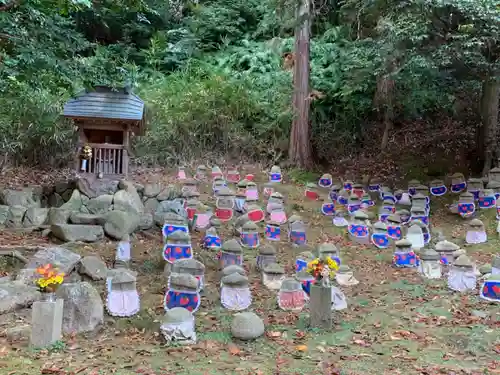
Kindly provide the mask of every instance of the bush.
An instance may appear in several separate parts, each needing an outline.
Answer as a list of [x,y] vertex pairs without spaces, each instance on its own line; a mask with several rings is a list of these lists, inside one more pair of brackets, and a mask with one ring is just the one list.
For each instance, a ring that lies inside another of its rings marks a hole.
[[212,159],[222,156],[239,159],[267,159],[274,156],[281,140],[288,135],[290,119],[288,111],[289,99],[289,89],[285,86],[282,95],[275,95],[280,89],[280,81],[263,80],[251,75],[240,75],[228,72],[219,67],[196,62],[190,64],[187,68],[167,76],[157,77],[141,84],[138,93],[148,106],[150,122],[149,130],[146,136],[137,139],[135,145],[140,162],[173,164],[197,158]]
[[15,80],[9,82],[8,92],[12,95],[0,95],[0,153],[4,156],[0,163],[0,167],[7,162],[24,163],[32,165],[55,166],[62,166],[73,157],[72,150],[74,138],[74,129],[69,122],[61,117],[62,108],[69,95],[64,89],[57,93],[52,93],[47,90],[37,89]]

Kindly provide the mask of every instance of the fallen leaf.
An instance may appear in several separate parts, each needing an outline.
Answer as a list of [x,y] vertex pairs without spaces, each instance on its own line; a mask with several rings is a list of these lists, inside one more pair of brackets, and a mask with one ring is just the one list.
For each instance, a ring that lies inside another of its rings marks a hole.
[[294,348],[298,351],[304,352],[308,350],[308,347],[305,345],[298,345]]
[[360,339],[354,339],[353,342],[354,343],[361,346],[366,347],[368,347],[372,345],[368,343],[364,340]]
[[231,343],[231,344],[228,345],[228,350],[231,355],[236,355],[240,354],[241,351],[240,350],[236,345]]

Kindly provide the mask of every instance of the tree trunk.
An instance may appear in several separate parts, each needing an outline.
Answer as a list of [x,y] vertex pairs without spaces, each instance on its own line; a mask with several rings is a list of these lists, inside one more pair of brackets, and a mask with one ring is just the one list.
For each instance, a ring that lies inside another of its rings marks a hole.
[[294,115],[290,137],[289,154],[289,160],[292,165],[303,169],[307,169],[313,167],[310,133],[309,115],[310,109],[309,91],[310,67],[310,49],[309,45],[310,41],[310,4],[309,0],[303,0],[299,8],[297,14],[298,23],[295,34],[295,61],[293,74],[294,80],[293,107],[294,111]]
[[384,132],[382,138],[381,145],[380,147],[382,152],[386,150],[389,142],[389,135],[393,128],[393,124],[392,115],[389,114],[393,112],[387,109],[385,110],[384,119]]
[[390,134],[393,128],[394,112],[394,105],[395,83],[392,75],[396,69],[396,60],[392,57],[387,59],[386,65],[386,74],[385,74],[377,79],[377,83],[376,92],[374,98],[374,104],[382,115],[384,126],[384,130],[380,146],[381,153],[388,148]]
[[489,76],[483,81],[481,99],[479,109],[480,109],[481,125],[479,131],[479,152],[483,157],[483,162],[484,160],[482,175],[485,176],[487,175],[492,166],[493,160],[497,150],[497,136],[500,89],[500,81],[497,80],[495,76]]

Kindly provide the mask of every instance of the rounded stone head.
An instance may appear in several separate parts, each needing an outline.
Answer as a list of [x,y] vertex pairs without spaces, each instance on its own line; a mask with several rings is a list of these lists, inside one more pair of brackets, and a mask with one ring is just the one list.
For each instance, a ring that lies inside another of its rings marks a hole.
[[438,242],[435,247],[438,252],[452,253],[453,252],[460,249],[461,248],[457,245],[447,240],[443,240]]
[[276,254],[276,250],[273,246],[268,244],[263,244],[259,249],[259,254],[262,255],[274,255]]
[[395,242],[395,244],[396,248],[401,251],[407,251],[411,250],[412,246],[412,242],[405,238],[402,239]]
[[441,257],[439,253],[432,249],[424,249],[420,254],[420,259],[426,261],[437,261],[441,259]]
[[222,277],[227,276],[234,273],[239,273],[239,274],[244,276],[246,275],[246,271],[240,266],[236,265],[230,265],[223,268],[221,274],[222,272]]
[[248,278],[245,276],[237,272],[233,273],[223,277],[221,281],[224,286],[235,287],[243,287],[248,286]]
[[276,263],[273,263],[265,265],[262,271],[267,274],[280,275],[286,274],[285,273],[285,271],[283,267]]
[[172,273],[169,278],[169,284],[170,288],[174,289],[194,291],[198,289],[199,285],[199,281],[195,276],[188,274]]
[[302,287],[301,283],[299,282],[294,278],[287,278],[282,282],[281,286],[280,291],[287,292],[299,291],[303,288]]
[[453,264],[455,267],[464,268],[466,269],[473,268],[473,264],[469,257],[466,255],[462,255],[458,257]]
[[246,189],[249,182],[248,180],[244,179],[239,182],[238,181],[237,187],[241,189]]
[[478,219],[474,219],[469,222],[469,226],[470,230],[484,230],[484,225],[482,221]]
[[179,230],[177,230],[170,234],[167,238],[167,242],[170,243],[180,243],[178,244],[186,243],[190,243],[191,239],[189,234],[183,231]]
[[222,245],[221,249],[226,252],[237,253],[242,253],[243,250],[241,244],[235,239],[232,239],[225,241]]
[[384,222],[378,221],[374,224],[374,226],[373,227],[376,232],[381,233],[387,232],[387,226]]
[[275,165],[272,167],[271,168],[270,173],[274,174],[279,173],[281,173],[281,168],[279,166]]
[[173,308],[168,310],[165,314],[162,320],[163,325],[164,324],[178,324],[192,321],[193,319],[193,314],[188,310],[182,307],[175,307]]
[[247,221],[242,227],[242,232],[258,232],[259,227],[252,221]]

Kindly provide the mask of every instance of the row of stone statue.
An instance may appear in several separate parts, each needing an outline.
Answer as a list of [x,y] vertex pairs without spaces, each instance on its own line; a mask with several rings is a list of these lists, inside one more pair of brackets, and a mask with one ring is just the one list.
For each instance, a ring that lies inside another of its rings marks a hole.
[[[405,234],[405,241],[411,243],[411,253],[429,244],[431,239],[429,228],[430,200],[429,194],[436,196],[443,195],[447,190],[442,180],[434,180],[428,187],[415,180],[410,181],[407,192],[395,190],[394,195],[390,189],[375,181],[370,181],[367,191],[359,184],[348,181],[335,185],[331,176],[325,173],[317,184],[306,184],[305,196],[312,199],[319,199],[318,187],[329,188],[329,194],[321,209],[324,215],[335,215],[333,222],[337,226],[347,226],[351,239],[361,243],[371,243],[379,248],[388,248],[393,241],[399,241]],[[467,189],[468,191],[462,194],[461,198],[472,197],[473,202],[478,198],[480,208],[488,208],[495,207],[496,203],[491,204],[490,193],[485,187],[482,179],[469,179],[467,182],[462,174],[456,174],[451,177],[451,192],[458,193]],[[258,226],[243,215],[235,225],[237,231],[241,237],[241,243],[244,247],[255,248],[260,244]],[[474,244],[485,242],[488,238],[484,226],[480,220],[474,219],[468,223],[466,242]],[[293,230],[289,230],[289,237],[296,246],[305,244],[306,231],[302,220],[294,215],[290,218],[289,227],[296,223],[300,228],[300,236],[294,236]],[[383,201],[379,213],[379,220],[372,226],[369,221],[370,207],[375,206],[374,192]],[[396,252],[394,257],[396,266],[406,266],[399,263],[402,257],[406,260],[406,265],[417,260],[409,256],[399,257]],[[499,171],[492,170],[492,180],[487,183],[489,187],[498,187],[500,183],[495,177],[500,176]],[[265,232],[266,238],[273,240],[268,234],[281,232],[279,226],[273,228],[268,221]],[[270,201],[274,195],[283,204],[281,193],[271,192]],[[242,259],[242,255],[224,254],[226,258]],[[345,219],[343,207],[347,207],[347,212],[352,215],[349,221]],[[247,181],[243,180],[237,185],[244,190]],[[221,174],[215,176],[214,181],[221,180]],[[412,207],[409,211],[404,209],[405,205]],[[303,240],[298,242],[293,241],[296,237]],[[497,197],[492,193],[492,197],[495,201]],[[216,246],[221,246],[219,238]],[[223,182],[221,188],[226,188]]]

